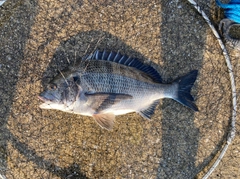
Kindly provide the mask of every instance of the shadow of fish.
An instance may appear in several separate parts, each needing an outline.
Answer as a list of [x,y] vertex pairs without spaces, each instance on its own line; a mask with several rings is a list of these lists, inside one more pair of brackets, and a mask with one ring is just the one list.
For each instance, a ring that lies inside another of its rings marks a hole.
[[88,116],[92,116],[101,127],[109,130],[113,128],[114,121],[116,115],[120,115],[132,112],[136,112],[146,119],[150,119],[153,114],[156,107],[159,102],[160,98],[171,98],[192,109],[197,112],[198,110],[197,106],[193,103],[194,100],[190,93],[192,87],[196,79],[198,71],[196,69],[185,76],[174,81],[170,84],[163,84],[161,77],[157,71],[152,67],[141,62],[138,59],[129,57],[116,52],[96,51],[93,54],[89,55],[80,61],[79,64],[69,68],[68,71],[62,72],[51,81],[48,86],[48,89],[40,94],[39,99],[45,102],[39,106],[43,109],[54,109]]

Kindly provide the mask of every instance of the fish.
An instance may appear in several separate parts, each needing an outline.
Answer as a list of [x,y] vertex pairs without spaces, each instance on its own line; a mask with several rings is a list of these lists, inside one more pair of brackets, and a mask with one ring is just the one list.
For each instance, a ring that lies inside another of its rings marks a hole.
[[198,109],[191,94],[191,89],[194,84],[199,70],[193,70],[186,75],[177,79],[170,83],[163,83],[160,75],[157,70],[150,65],[145,63],[138,59],[124,55],[118,52],[110,51],[102,51],[96,50],[94,53],[87,55],[83,58],[81,58],[77,64],[68,68],[67,70],[61,72],[48,83],[46,91],[45,89],[38,97],[43,103],[39,107],[43,109],[53,109],[86,116],[92,116],[99,126],[110,131],[112,129],[115,121],[115,116],[135,112],[139,114],[144,118],[150,120],[161,98],[170,98],[186,106],[194,111],[198,111]]

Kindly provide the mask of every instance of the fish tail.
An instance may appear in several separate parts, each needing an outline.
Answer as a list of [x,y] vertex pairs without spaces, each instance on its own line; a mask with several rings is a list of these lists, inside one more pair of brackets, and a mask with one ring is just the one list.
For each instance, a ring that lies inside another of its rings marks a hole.
[[190,108],[195,111],[198,111],[198,109],[196,105],[194,103],[194,99],[190,93],[191,91],[191,89],[197,77],[198,71],[199,70],[194,70],[192,71],[186,75],[174,81],[178,83],[178,86],[177,97],[176,97],[173,99],[184,105]]

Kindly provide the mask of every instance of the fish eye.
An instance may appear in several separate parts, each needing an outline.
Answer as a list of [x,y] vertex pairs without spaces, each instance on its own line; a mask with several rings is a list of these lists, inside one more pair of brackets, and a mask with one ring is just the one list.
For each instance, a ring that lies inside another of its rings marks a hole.
[[80,77],[78,76],[73,76],[73,81],[76,82],[80,81]]
[[48,87],[49,90],[53,90],[57,89],[57,85],[52,83],[53,84],[49,84]]

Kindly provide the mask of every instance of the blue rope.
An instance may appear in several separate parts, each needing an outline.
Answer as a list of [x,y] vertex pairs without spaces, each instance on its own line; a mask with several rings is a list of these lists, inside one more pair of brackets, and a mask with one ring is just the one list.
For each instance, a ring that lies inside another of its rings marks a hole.
[[232,0],[227,4],[222,3],[218,0],[216,0],[217,5],[224,9],[224,13],[227,18],[237,23],[240,23],[240,0]]

